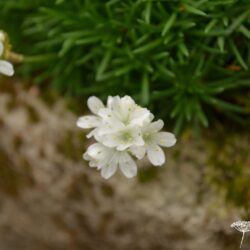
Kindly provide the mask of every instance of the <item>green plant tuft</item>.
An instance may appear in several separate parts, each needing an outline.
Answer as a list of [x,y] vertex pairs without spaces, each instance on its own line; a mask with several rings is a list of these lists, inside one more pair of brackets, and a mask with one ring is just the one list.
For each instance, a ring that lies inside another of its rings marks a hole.
[[20,73],[28,75],[36,73],[36,84],[50,83],[64,93],[79,96],[97,95],[104,99],[109,95],[120,95],[129,94],[142,104],[151,107],[157,115],[165,119],[171,119],[175,125],[175,133],[180,132],[183,127],[189,124],[197,126],[201,124],[206,127],[212,122],[215,117],[227,116],[241,123],[249,114],[249,106],[245,106],[239,99],[250,86],[250,4],[249,0],[168,0],[164,1],[136,0],[121,1],[115,0],[106,1],[74,0],[70,1],[60,0],[55,1],[51,0],[0,0],[0,24],[10,35],[14,50],[25,55],[25,63],[20,69]]

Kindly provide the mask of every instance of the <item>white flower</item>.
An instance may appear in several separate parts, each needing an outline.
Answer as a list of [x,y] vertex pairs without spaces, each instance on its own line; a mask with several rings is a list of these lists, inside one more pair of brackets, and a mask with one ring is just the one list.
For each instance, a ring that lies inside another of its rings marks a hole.
[[[140,128],[139,128],[135,126],[125,126],[119,123],[120,127],[119,129],[115,129],[114,130],[113,132],[109,131],[109,133],[101,134],[103,135],[98,135],[98,132],[95,136],[95,139],[100,142],[104,145],[108,147],[115,148],[119,151],[122,151],[134,145],[136,146],[140,146],[144,145],[144,141],[143,141]],[[100,128],[99,132],[103,132]],[[116,128],[119,126],[117,125],[116,124]],[[115,126],[114,123],[113,126]]]
[[88,98],[87,104],[89,109],[94,115],[83,116],[78,119],[77,122],[77,126],[84,129],[96,128],[90,132],[87,136],[89,138],[94,135],[97,131],[98,126],[100,126],[102,122],[101,118],[99,117],[98,113],[100,109],[104,108],[104,105],[100,99],[94,96]]
[[134,177],[137,173],[137,167],[132,157],[142,159],[146,153],[152,165],[159,166],[165,162],[165,156],[163,151],[160,146],[169,147],[173,146],[176,142],[176,138],[173,134],[166,132],[160,132],[163,126],[163,120],[152,122],[154,116],[148,109],[138,106],[131,97],[127,96],[121,97],[117,96],[113,97],[109,96],[106,107],[97,97],[90,97],[87,102],[89,108],[93,115],[83,116],[78,119],[77,126],[86,129],[93,129],[87,136],[88,138],[93,136],[97,142],[93,144],[89,147],[84,155],[84,159],[89,162],[90,167],[95,167],[101,171],[101,175],[106,179],[110,177],[116,172],[117,168],[120,168],[124,175],[129,178]]
[[137,105],[131,97],[127,96],[121,98],[118,96],[113,97],[109,96],[107,104],[107,108],[103,108],[99,110],[98,114],[102,119],[102,126],[100,127],[95,135],[95,139],[100,142],[109,147],[114,147],[118,150],[121,151],[126,149],[133,145],[138,146],[145,145],[141,135],[141,128],[145,122],[147,122],[151,119],[153,115],[148,110]]
[[250,231],[250,221],[238,221],[233,223],[232,222],[231,227],[234,228],[239,231],[243,233],[242,236],[240,247],[241,249],[243,242],[245,233]]
[[145,121],[149,121],[151,119],[152,115],[148,109],[138,106],[131,97],[127,96],[125,96],[121,98],[119,96],[111,97],[109,95],[107,106],[107,108],[100,109],[99,113],[98,113],[100,117],[102,117],[106,124],[110,125],[110,130],[113,130],[113,125],[117,126],[116,125],[121,123],[125,126],[143,126],[143,125]]
[[137,167],[134,161],[130,155],[125,151],[117,151],[116,149],[112,148],[105,147],[105,146],[99,143],[94,143],[88,148],[86,153],[83,156],[85,160],[88,160],[91,167],[96,167],[101,170],[101,175],[106,179],[110,178],[116,171],[119,166],[120,169],[127,178],[131,178],[135,176],[137,173]]
[[12,64],[4,60],[0,60],[0,73],[1,73],[8,76],[12,76],[14,75],[14,71],[13,66]]
[[167,132],[158,132],[163,128],[164,124],[162,120],[158,120],[158,121],[146,124],[145,125],[142,129],[142,133],[143,139],[145,142],[144,146],[139,147],[133,146],[135,147],[131,147],[131,151],[137,158],[142,159],[146,153],[149,160],[152,164],[156,166],[160,166],[164,164],[165,160],[165,155],[161,147],[160,146],[166,147],[170,147],[174,145],[175,145],[176,141],[174,134]]
[[[3,60],[0,60],[0,73],[1,73],[8,76],[12,76],[14,73],[13,65],[7,61]],[[2,41],[0,39],[0,57],[2,57],[4,52],[4,45]],[[1,39],[1,35],[0,37]]]

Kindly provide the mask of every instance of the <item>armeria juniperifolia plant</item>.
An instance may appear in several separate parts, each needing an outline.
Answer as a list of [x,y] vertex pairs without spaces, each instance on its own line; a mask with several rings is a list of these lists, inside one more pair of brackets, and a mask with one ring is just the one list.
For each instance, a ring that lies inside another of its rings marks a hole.
[[130,96],[118,97],[120,96],[109,96],[106,107],[101,100],[94,96],[88,99],[87,104],[90,110],[94,114],[80,117],[77,122],[77,126],[84,129],[92,129],[87,138],[95,137],[96,142],[88,147],[87,151],[83,154],[83,158],[88,161],[90,167],[95,167],[101,171],[101,175],[106,179],[110,178],[116,171],[118,167],[127,178],[131,178],[137,175],[137,166],[134,159],[142,160],[146,155],[153,166],[162,166],[165,162],[165,156],[164,152],[160,146],[169,147],[175,145],[176,139],[174,134],[167,132],[160,132],[164,125],[162,120],[153,121],[154,115],[148,109],[140,107]]

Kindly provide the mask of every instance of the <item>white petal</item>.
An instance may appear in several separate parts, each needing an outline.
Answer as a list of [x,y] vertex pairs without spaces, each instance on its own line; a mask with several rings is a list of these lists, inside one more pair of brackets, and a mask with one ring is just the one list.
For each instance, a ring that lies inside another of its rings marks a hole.
[[112,148],[113,148],[119,145],[119,141],[117,140],[117,136],[114,134],[109,134],[101,135],[95,134],[95,139],[100,142],[107,147]]
[[145,143],[141,136],[138,136],[138,135],[134,137],[129,141],[123,141],[118,139],[117,142],[117,149],[118,151],[122,151],[134,145],[135,146],[143,146]]
[[123,97],[122,97],[120,102],[119,105],[120,106],[118,111],[119,111],[121,116],[124,118],[129,117],[131,112],[135,109],[136,105],[133,99],[129,96],[125,96]]
[[119,130],[125,127],[123,123],[116,118],[113,111],[107,108],[102,108],[98,113],[98,114],[102,119],[103,126],[101,127],[99,132],[100,136],[102,134],[111,133],[115,131]]
[[0,73],[4,74],[5,75],[10,76],[14,75],[14,71],[13,66],[12,64],[6,61],[2,60],[0,60]]
[[136,146],[132,146],[131,148],[130,146],[130,152],[138,159],[142,159],[145,155],[146,151],[146,147],[144,146],[139,146],[141,147]]
[[129,126],[120,130],[116,133],[114,135],[115,140],[117,140],[117,150],[122,151],[133,145],[138,146],[142,146],[144,145],[144,141],[142,138],[141,132],[139,128],[135,126]]
[[0,40],[0,56],[2,56],[4,51],[4,46],[2,42]]
[[156,139],[158,144],[162,146],[169,147],[173,146],[174,144],[175,146],[176,140],[175,135],[171,133],[167,132],[159,132],[158,134],[157,132]]
[[110,110],[113,100],[113,97],[112,96],[108,96],[107,102],[107,106]]
[[94,129],[89,133],[85,136],[88,138],[88,139],[92,137],[92,136],[96,136],[94,135],[98,133],[98,128],[96,128]]
[[102,167],[101,172],[102,177],[106,179],[111,178],[109,177],[113,176],[117,169],[117,162],[113,161],[109,163]]
[[123,173],[127,178],[131,178],[135,176],[136,176],[137,172],[137,168],[136,164],[132,158],[126,153],[125,152],[122,158],[119,162],[119,164],[120,168]]
[[133,143],[135,146],[144,146],[145,144],[145,143],[141,135],[137,135],[134,140]]
[[103,108],[98,111],[98,115],[105,120],[110,121],[108,120],[115,119],[114,114],[111,109],[107,108]]
[[89,96],[87,103],[88,107],[93,114],[97,114],[100,109],[105,107],[104,106],[104,105],[102,101],[98,98],[94,96],[90,97]]
[[160,166],[164,164],[165,160],[165,155],[162,149],[157,145],[150,145],[147,150],[147,155],[151,163],[155,166]]
[[148,131],[153,132],[157,132],[163,128],[164,124],[165,123],[161,120],[158,120],[154,122],[149,124],[147,128],[145,129]]
[[[97,167],[97,163],[91,160],[89,162],[89,166],[93,168]],[[99,168],[98,167],[98,169],[99,169]]]
[[99,143],[95,143],[91,145],[90,145],[87,150],[87,153],[90,157],[98,159],[102,159],[102,158],[106,157],[106,155],[110,152],[108,152],[106,147]]
[[119,151],[123,151],[130,147],[130,144],[126,143],[127,144],[118,144],[116,149]]
[[[90,158],[91,159],[86,159],[84,160],[89,161],[88,165],[92,168],[97,167],[97,163],[93,160]],[[86,157],[85,156],[85,158],[86,158]]]
[[144,122],[150,122],[150,121],[152,118],[152,116],[148,109],[139,107],[138,105],[134,110],[131,115],[131,124],[135,125],[142,126]]
[[99,117],[95,116],[84,116],[80,117],[77,121],[77,126],[84,129],[92,128],[96,127],[100,124],[100,120]]
[[95,155],[98,150],[101,149],[102,149],[102,145],[99,143],[94,143],[90,145],[87,149],[87,154],[91,156]]
[[126,106],[130,106],[135,104],[135,101],[129,96],[127,95],[121,98],[121,100],[122,104]]
[[83,159],[87,160],[88,161],[91,159],[87,152],[86,151],[83,155]]
[[95,135],[93,136],[102,136],[108,134],[112,134],[110,133],[114,132],[114,130],[111,125],[105,124],[103,124],[103,123],[99,125],[97,130],[96,131]]
[[90,145],[88,149],[86,154],[84,154],[85,159],[90,161],[90,167],[92,162],[93,164],[93,165],[98,167],[98,169],[100,169],[108,163],[113,157],[114,153],[115,153],[113,149],[108,148],[103,145],[99,143],[95,143],[91,145]]
[[108,108],[112,110],[113,111],[120,112],[121,98],[118,96],[113,96],[115,97],[110,97],[108,98],[108,102],[107,104]]
[[154,118],[154,116],[151,112],[149,116],[149,121],[151,122]]
[[87,161],[89,161],[89,166],[92,167],[97,167],[98,162],[96,160],[89,156],[87,152],[83,154],[83,159]]

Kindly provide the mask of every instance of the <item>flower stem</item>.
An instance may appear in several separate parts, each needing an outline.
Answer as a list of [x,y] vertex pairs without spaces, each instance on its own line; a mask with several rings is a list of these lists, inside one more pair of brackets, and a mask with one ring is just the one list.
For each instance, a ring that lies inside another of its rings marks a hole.
[[34,63],[54,59],[58,56],[55,54],[49,54],[41,55],[27,56],[20,54],[12,52],[8,52],[6,55],[6,59],[7,59],[14,63]]
[[245,232],[243,232],[241,241],[240,248],[241,248],[243,243]]
[[38,62],[45,61],[53,59],[54,59],[58,56],[55,54],[46,54],[44,55],[27,56],[23,56],[23,61],[21,62],[28,63],[33,63]]

